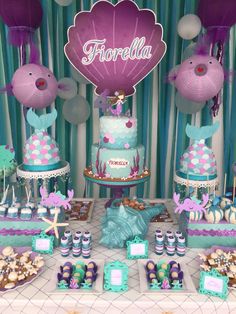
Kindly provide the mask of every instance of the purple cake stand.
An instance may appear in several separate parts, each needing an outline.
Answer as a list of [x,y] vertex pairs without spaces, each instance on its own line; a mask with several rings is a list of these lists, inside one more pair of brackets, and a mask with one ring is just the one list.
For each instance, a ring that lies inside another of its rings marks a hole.
[[122,198],[124,193],[124,189],[126,188],[130,188],[142,183],[146,182],[150,177],[150,171],[146,171],[142,174],[136,177],[122,181],[116,181],[109,178],[100,178],[93,175],[90,168],[86,168],[84,171],[84,176],[86,180],[111,189],[112,194],[112,198],[106,202],[105,206],[106,208],[110,206],[114,199]]

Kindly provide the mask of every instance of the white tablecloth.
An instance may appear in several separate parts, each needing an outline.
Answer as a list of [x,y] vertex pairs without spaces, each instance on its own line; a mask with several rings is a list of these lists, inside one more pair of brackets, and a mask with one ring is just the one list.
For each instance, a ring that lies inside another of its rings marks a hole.
[[[91,257],[93,259],[104,259],[107,261],[115,261],[113,260],[125,261],[129,267],[129,290],[123,293],[105,292],[99,295],[87,295],[83,294],[79,295],[47,295],[44,290],[51,276],[58,258],[61,258],[59,249],[55,250],[53,256],[45,255],[46,261],[46,270],[32,284],[4,294],[0,298],[0,313],[8,314],[15,313],[26,313],[30,314],[43,313],[51,314],[78,313],[82,314],[89,313],[106,313],[113,314],[120,313],[135,314],[144,313],[151,314],[164,313],[168,314],[173,313],[218,313],[222,314],[232,313],[236,313],[236,292],[230,292],[228,299],[224,301],[218,298],[198,294],[192,295],[172,295],[164,294],[146,295],[140,294],[138,270],[137,261],[131,260],[126,260],[126,249],[116,249],[110,250],[98,244],[100,233],[100,221],[101,217],[105,212],[104,206],[105,200],[96,200],[95,206],[91,223],[72,222],[70,225],[72,230],[91,231],[93,238],[93,247]],[[193,280],[196,287],[198,287],[199,269],[199,265],[197,255],[201,250],[195,249],[187,249],[186,255],[182,257],[173,256],[176,260],[187,265]],[[149,241],[149,258],[158,258],[154,252],[154,237],[155,229],[160,228],[164,231],[171,229],[175,230],[178,226],[168,223],[151,223],[147,238]],[[164,253],[163,259],[168,258]]]

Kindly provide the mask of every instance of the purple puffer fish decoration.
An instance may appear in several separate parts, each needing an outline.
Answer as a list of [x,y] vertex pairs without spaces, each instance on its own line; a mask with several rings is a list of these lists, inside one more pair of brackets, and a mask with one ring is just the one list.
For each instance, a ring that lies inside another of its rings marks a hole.
[[74,195],[74,191],[72,190],[68,190],[68,196],[67,200],[66,197],[59,192],[60,191],[51,193],[48,196],[46,188],[42,187],[40,187],[40,192],[42,199],[40,203],[42,206],[53,207],[62,207],[65,209],[71,209],[71,205],[70,202],[72,199]]
[[153,69],[162,59],[166,51],[166,45],[162,38],[163,34],[162,26],[156,22],[155,14],[151,10],[143,9],[140,10],[134,1],[124,0],[114,5],[107,1],[99,1],[92,7],[91,11],[83,11],[78,13],[74,19],[74,24],[68,29],[68,41],[64,48],[66,56],[73,66],[85,77],[97,87],[95,92],[99,95],[107,88],[109,91],[109,96],[113,96],[117,90],[122,88],[127,96],[134,94],[135,90],[134,86],[150,73]]
[[199,204],[193,197],[184,199],[183,203],[181,203],[179,202],[180,198],[180,194],[178,194],[174,193],[173,198],[174,201],[177,206],[175,210],[176,213],[182,213],[182,211],[186,211],[191,212],[191,211],[198,212],[206,212],[205,206],[206,206],[209,200],[209,196],[208,194],[204,194],[203,197],[203,201]]

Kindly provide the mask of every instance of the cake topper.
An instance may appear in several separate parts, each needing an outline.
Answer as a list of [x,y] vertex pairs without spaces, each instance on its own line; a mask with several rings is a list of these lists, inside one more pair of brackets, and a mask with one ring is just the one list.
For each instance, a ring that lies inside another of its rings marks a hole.
[[105,90],[95,99],[94,104],[94,108],[98,108],[102,110],[103,113],[107,111],[108,110],[110,106],[108,97],[107,96],[109,95],[109,91],[107,89]]
[[99,96],[105,89],[109,89],[109,96],[113,96],[116,91],[120,88],[124,90],[126,95],[129,96],[135,93],[135,86],[156,67],[163,57],[166,51],[166,45],[162,38],[163,34],[162,26],[156,22],[155,14],[150,10],[138,8],[134,1],[123,0],[114,5],[107,1],[99,1],[93,5],[91,11],[83,11],[78,13],[74,19],[74,24],[68,30],[68,41],[64,48],[66,56],[73,66],[84,76],[97,87],[95,91]]
[[47,190],[46,188],[41,186],[40,188],[40,192],[42,199],[40,203],[41,205],[51,207],[62,207],[65,209],[71,209],[71,205],[70,202],[72,199],[74,195],[74,191],[72,190],[67,190],[68,196],[67,200],[66,198],[67,197],[60,192],[61,191],[53,192],[48,195]]
[[[115,97],[111,98],[110,101],[110,112],[114,115],[119,117],[122,112],[122,108],[125,101],[125,91],[123,90],[119,90],[114,93],[115,95]],[[116,106],[116,108],[112,108],[115,106]]]

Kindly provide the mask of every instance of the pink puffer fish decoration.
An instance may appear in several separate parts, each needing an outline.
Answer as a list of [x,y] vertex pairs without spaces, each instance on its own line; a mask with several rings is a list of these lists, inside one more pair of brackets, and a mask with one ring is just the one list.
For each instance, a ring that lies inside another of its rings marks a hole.
[[217,95],[223,86],[224,80],[224,72],[222,67],[220,63],[214,57],[207,55],[194,55],[183,62],[176,70],[175,75],[173,75],[168,79],[174,83],[174,84],[181,96],[189,100],[200,103],[204,102],[212,98]]
[[71,205],[70,202],[72,199],[74,195],[74,191],[72,190],[68,190],[68,196],[67,200],[66,198],[60,191],[56,192],[53,192],[48,195],[46,188],[42,187],[40,187],[40,192],[42,199],[40,203],[42,206],[53,207],[62,207],[65,209],[71,209]]
[[199,205],[198,200],[197,200],[192,197],[193,198],[188,198],[184,199],[183,203],[181,203],[179,202],[180,198],[180,194],[178,194],[174,193],[173,199],[175,203],[177,206],[175,210],[176,213],[182,213],[182,211],[195,212],[206,212],[205,206],[206,206],[209,200],[209,196],[208,194],[204,194],[203,196],[203,200]]

